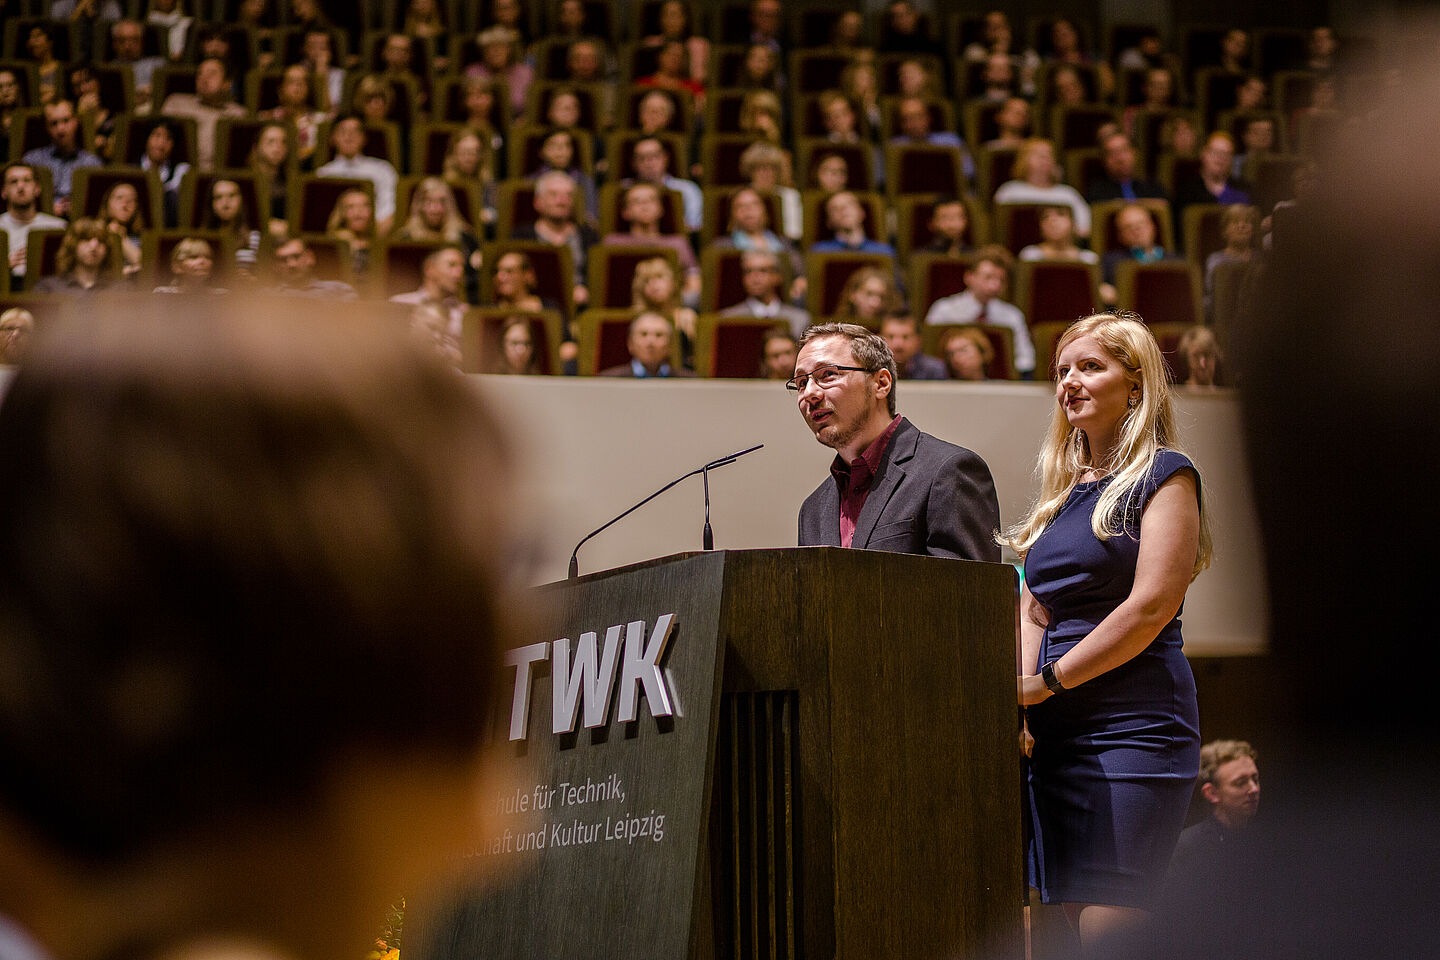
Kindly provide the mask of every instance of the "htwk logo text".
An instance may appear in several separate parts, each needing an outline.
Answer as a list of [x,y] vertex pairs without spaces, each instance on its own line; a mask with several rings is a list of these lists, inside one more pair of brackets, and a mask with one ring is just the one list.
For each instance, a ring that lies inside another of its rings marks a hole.
[[671,635],[675,614],[666,614],[658,618],[647,642],[645,621],[634,621],[606,629],[603,650],[599,649],[597,632],[582,632],[572,655],[569,637],[508,650],[504,662],[516,669],[509,733],[511,742],[527,738],[532,676],[536,662],[551,661],[552,699],[552,732],[556,734],[574,732],[583,705],[585,728],[594,728],[607,724],[614,690],[622,629],[626,640],[619,673],[619,701],[616,719],[623,723],[636,720],[638,705],[637,687],[643,686],[652,717],[673,716],[672,696],[659,665]]

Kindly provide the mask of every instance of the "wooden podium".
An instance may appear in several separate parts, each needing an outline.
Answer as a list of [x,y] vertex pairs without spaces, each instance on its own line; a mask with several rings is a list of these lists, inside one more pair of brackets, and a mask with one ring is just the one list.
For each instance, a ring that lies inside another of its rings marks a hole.
[[543,660],[531,664],[530,729],[514,753],[539,782],[624,782],[625,799],[608,801],[604,821],[662,810],[666,817],[664,842],[565,846],[516,855],[515,880],[501,890],[463,900],[430,929],[406,932],[406,951],[426,960],[481,958],[836,958],[846,960],[1023,956],[1020,922],[1023,889],[1020,778],[1014,683],[1017,576],[1010,566],[836,548],[803,548],[683,554],[541,587],[536,598],[558,617],[556,637],[572,638],[616,624],[673,622],[661,665],[677,708],[671,717],[640,709],[637,719],[556,735],[547,727],[553,708]]

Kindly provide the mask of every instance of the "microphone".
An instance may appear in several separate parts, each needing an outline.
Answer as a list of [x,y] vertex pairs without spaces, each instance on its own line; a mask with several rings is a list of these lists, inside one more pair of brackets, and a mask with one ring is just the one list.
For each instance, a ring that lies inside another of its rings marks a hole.
[[709,462],[680,476],[582,538],[576,545],[569,560],[568,579],[575,579],[578,575],[578,551],[586,542],[638,509],[685,480],[698,474],[703,476],[705,490],[705,521],[702,537],[703,549],[713,550],[713,536],[709,519],[710,504],[708,485],[708,471],[733,463],[740,457],[762,448],[765,444],[758,444],[745,449]]

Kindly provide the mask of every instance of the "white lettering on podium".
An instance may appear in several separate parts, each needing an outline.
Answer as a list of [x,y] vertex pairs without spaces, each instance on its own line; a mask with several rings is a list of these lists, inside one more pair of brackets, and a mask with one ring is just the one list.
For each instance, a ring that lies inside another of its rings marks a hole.
[[534,664],[550,659],[552,670],[552,732],[558,734],[574,732],[583,705],[583,723],[589,729],[606,724],[613,699],[622,630],[625,636],[623,661],[620,665],[618,721],[633,722],[638,714],[637,688],[642,686],[652,717],[674,716],[673,696],[659,663],[669,643],[674,624],[674,613],[658,617],[647,643],[645,621],[611,626],[606,630],[603,651],[598,647],[598,633],[591,631],[581,633],[572,658],[569,637],[507,650],[504,663],[516,667],[509,732],[510,741],[527,739]]

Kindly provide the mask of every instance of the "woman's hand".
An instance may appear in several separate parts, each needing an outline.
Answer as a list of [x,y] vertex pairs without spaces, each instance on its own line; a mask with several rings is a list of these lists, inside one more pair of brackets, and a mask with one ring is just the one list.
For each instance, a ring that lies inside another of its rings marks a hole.
[[1022,675],[1017,677],[1017,686],[1018,702],[1020,706],[1029,706],[1041,703],[1053,695],[1040,675]]

